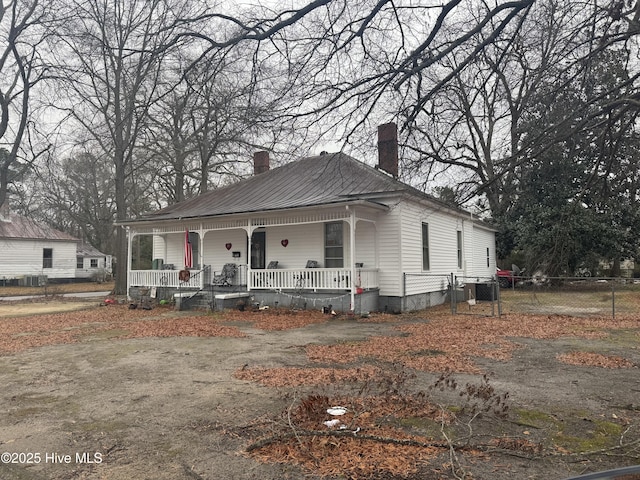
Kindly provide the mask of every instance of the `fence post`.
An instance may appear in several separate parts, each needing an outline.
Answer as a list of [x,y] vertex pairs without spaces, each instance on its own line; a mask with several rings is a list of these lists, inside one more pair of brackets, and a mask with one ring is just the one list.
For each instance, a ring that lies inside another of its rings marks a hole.
[[451,313],[455,315],[455,301],[456,303],[455,295],[454,276],[453,271],[450,275],[449,283],[450,287],[450,301]]
[[[494,286],[495,290],[497,293],[497,299],[496,297],[498,308],[498,317],[501,317],[502,312],[501,297],[501,291],[497,275],[493,277],[495,282]],[[515,283],[515,280],[514,282],[511,283]]]

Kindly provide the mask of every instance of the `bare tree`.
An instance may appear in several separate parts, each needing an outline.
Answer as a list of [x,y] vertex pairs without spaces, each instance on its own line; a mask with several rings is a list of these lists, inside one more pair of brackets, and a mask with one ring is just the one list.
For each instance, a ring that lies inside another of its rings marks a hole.
[[[162,95],[160,77],[171,39],[176,37],[184,19],[191,15],[188,2],[164,0],[119,0],[115,1],[88,0],[69,3],[69,13],[73,14],[59,37],[58,62],[65,67],[68,113],[79,126],[79,130],[99,149],[101,157],[112,159],[115,191],[116,219],[123,220],[132,213],[128,198],[137,191],[135,182],[139,158],[136,148],[147,132],[149,107]],[[126,294],[127,248],[126,232],[119,227],[116,231],[116,293]]]
[[0,3],[0,182],[0,206],[4,203],[9,185],[23,174],[28,165],[21,156],[21,147],[27,134],[32,107],[32,90],[47,76],[47,64],[43,59],[44,41],[50,32],[52,18],[49,14],[53,7],[50,2],[35,0],[11,0]]
[[228,52],[221,52],[221,59],[211,58],[186,73],[169,71],[164,74],[172,75],[177,85],[151,109],[148,140],[144,145],[156,173],[154,182],[159,188],[158,204],[175,203],[194,195],[206,192],[213,182],[219,182],[229,178],[236,178],[243,173],[242,167],[252,156],[243,150],[250,150],[259,134],[257,127],[260,122],[261,111],[254,107],[249,92],[251,88],[246,62],[225,60]]
[[80,237],[102,252],[114,251],[113,225],[116,213],[114,181],[111,162],[87,152],[65,159],[61,162],[50,161],[36,169],[41,186],[39,190],[41,216],[48,216],[50,223],[56,227]]
[[[316,0],[298,8],[254,6],[250,13],[236,15],[210,14],[228,27],[213,35],[194,34],[209,41],[212,49],[245,43],[255,45],[256,80],[262,80],[264,65],[283,65],[290,82],[290,95],[300,101],[284,111],[281,120],[323,122],[325,130],[342,130],[345,143],[352,142],[361,126],[371,131],[369,123],[393,117],[400,122],[406,146],[414,153],[415,166],[427,175],[442,172],[442,164],[456,166],[470,186],[469,195],[487,195],[491,211],[503,208],[502,194],[512,182],[519,164],[566,136],[597,123],[599,114],[609,109],[623,110],[638,107],[638,95],[626,87],[637,84],[637,75],[633,74],[613,92],[595,92],[588,105],[599,105],[597,110],[590,111],[580,124],[573,124],[574,112],[569,112],[559,125],[552,125],[524,146],[518,125],[540,81],[555,77],[557,89],[588,74],[591,57],[606,49],[626,49],[631,56],[637,49],[637,36],[640,26],[640,2],[612,0],[553,2],[542,0],[526,0],[481,2],[465,0],[402,2],[375,0],[360,2]],[[443,114],[456,125],[448,131],[441,126],[428,127],[434,116]],[[455,152],[455,145],[461,141],[468,147]],[[600,102],[604,98],[615,98],[612,104]]]

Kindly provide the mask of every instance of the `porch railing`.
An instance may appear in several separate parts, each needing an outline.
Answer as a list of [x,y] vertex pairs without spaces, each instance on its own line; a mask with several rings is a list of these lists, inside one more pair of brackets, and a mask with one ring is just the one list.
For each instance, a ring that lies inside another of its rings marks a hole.
[[351,289],[352,285],[364,289],[378,287],[378,277],[376,269],[361,269],[356,272],[356,278],[352,279],[350,270],[342,269],[314,268],[312,269],[277,269],[251,270],[249,278],[249,285],[252,290],[266,289],[303,290],[320,290]]
[[130,271],[130,286],[163,287],[183,288],[196,289],[201,289],[211,283],[211,271],[209,266],[205,266],[202,270],[191,270],[189,280],[185,282],[181,281],[179,277],[179,270],[134,270]]
[[[346,269],[331,269],[323,268],[301,269],[265,269],[248,271],[246,265],[239,265],[236,276],[231,283],[240,286],[248,286],[253,290],[267,289],[284,290],[349,290],[352,286],[365,289],[378,287],[378,269],[356,269],[355,278],[351,279],[351,271]],[[207,266],[201,271],[191,271],[189,282],[180,282],[178,270],[131,270],[130,275],[130,286],[161,287],[167,287],[191,289],[201,289],[210,285],[217,272]]]

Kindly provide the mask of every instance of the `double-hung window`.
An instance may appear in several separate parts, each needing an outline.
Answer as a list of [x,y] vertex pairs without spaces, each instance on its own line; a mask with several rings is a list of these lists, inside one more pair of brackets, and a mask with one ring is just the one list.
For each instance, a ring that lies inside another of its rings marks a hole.
[[457,266],[458,270],[463,268],[463,256],[462,231],[457,231]]
[[344,264],[343,227],[343,222],[331,222],[325,224],[325,268],[342,268]]
[[51,248],[43,248],[43,268],[53,268],[53,249]]
[[422,269],[425,271],[430,270],[429,242],[429,228],[427,223],[422,223]]

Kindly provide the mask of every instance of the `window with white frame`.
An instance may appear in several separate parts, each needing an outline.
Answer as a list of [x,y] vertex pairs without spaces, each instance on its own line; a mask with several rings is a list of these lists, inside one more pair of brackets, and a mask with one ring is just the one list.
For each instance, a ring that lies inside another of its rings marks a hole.
[[422,269],[426,271],[426,270],[430,270],[430,265],[429,242],[429,228],[427,223],[422,223]]
[[83,259],[84,261],[83,257],[79,256],[77,258],[77,262],[76,267],[77,269],[81,269],[84,268],[84,264]]
[[51,248],[43,248],[43,268],[53,268],[53,249]]
[[491,248],[487,247],[486,252],[486,264],[488,268],[490,265],[490,249]]
[[91,268],[98,268],[98,259],[92,259],[94,258],[90,259],[90,264]]
[[458,269],[462,269],[463,267],[463,258],[462,231],[457,230],[457,265]]
[[342,268],[344,264],[343,227],[343,222],[331,222],[325,224],[325,268]]

